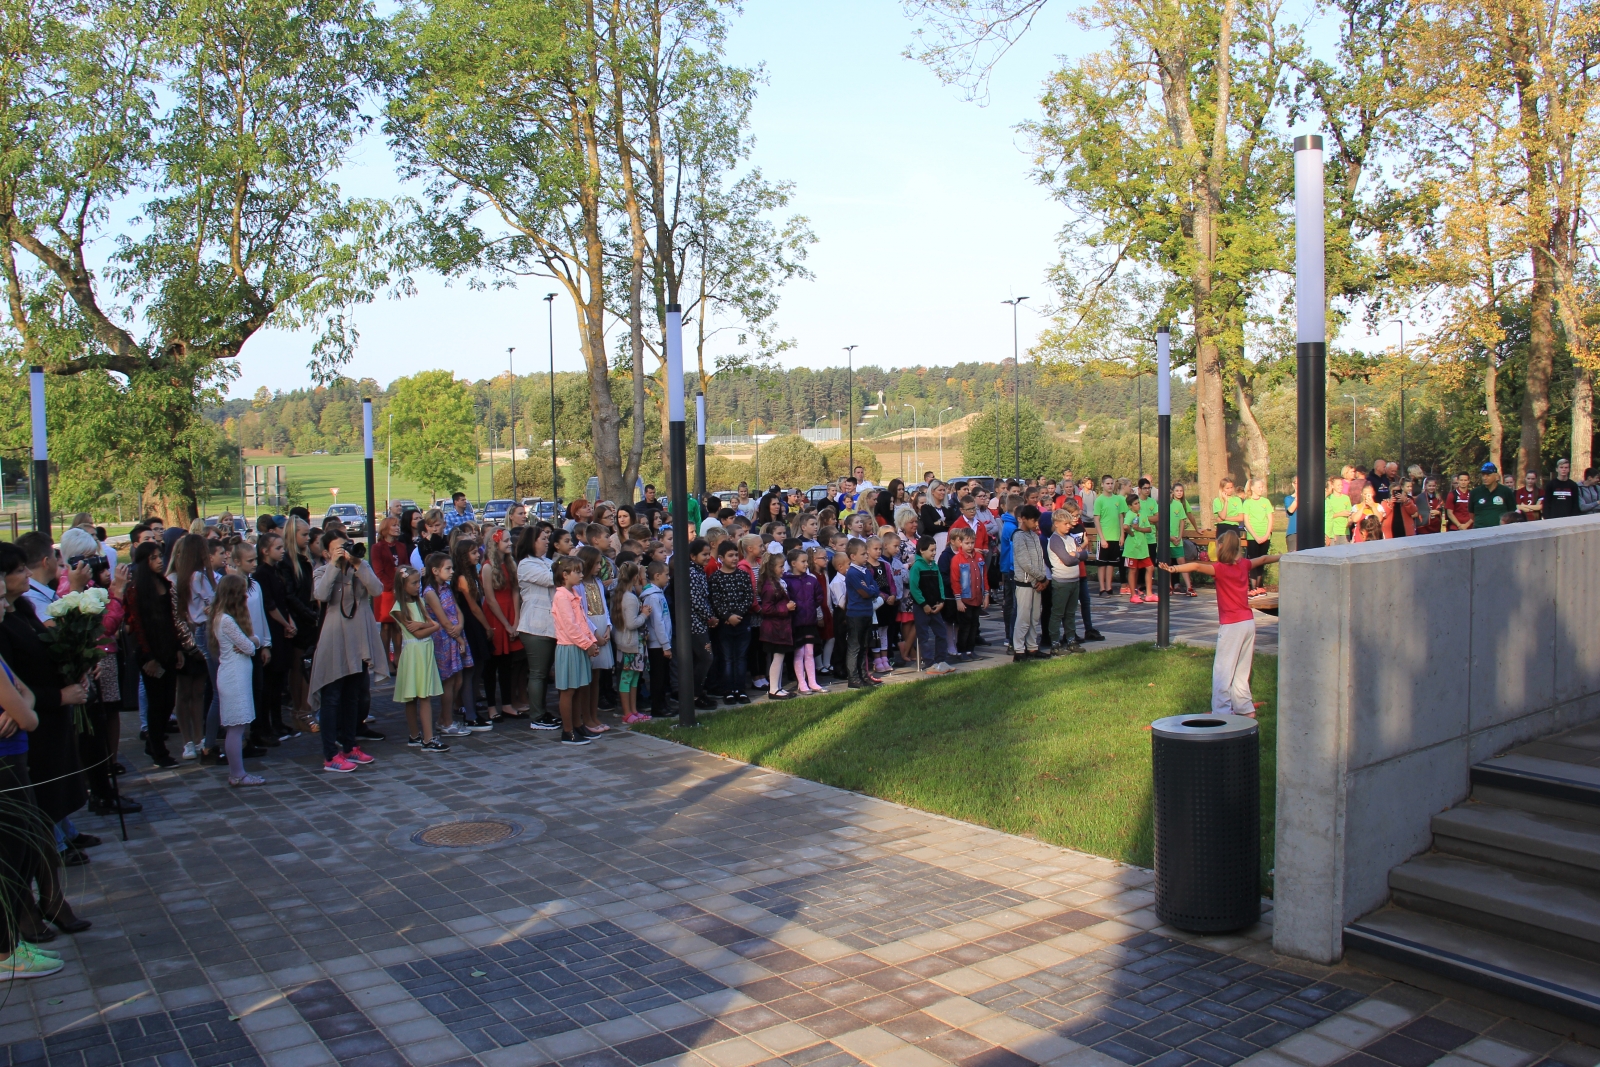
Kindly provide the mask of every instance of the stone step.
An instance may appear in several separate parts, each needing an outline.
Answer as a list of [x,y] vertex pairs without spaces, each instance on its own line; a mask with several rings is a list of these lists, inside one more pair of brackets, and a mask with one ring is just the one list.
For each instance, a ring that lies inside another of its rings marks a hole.
[[[1344,929],[1345,950],[1360,955],[1362,962],[1402,980],[1414,980],[1419,976],[1406,973],[1407,968],[1532,1007],[1537,1011],[1581,1022],[1590,1031],[1600,1029],[1600,971],[1590,962],[1501,935],[1390,905],[1362,918]],[[1571,1029],[1537,1017],[1528,1019],[1562,1032]]]
[[1433,817],[1434,848],[1441,852],[1593,889],[1600,889],[1600,825],[1496,805],[1468,802]]
[[1470,772],[1474,800],[1587,822],[1600,824],[1600,768],[1513,752],[1473,765]]
[[1390,871],[1389,882],[1396,905],[1600,962],[1600,890],[1566,884],[1550,878],[1435,852],[1415,857]]

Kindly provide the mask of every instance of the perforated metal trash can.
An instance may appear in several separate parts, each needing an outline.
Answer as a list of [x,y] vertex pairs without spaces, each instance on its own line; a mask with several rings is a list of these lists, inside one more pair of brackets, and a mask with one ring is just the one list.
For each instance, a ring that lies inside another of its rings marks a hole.
[[1152,723],[1156,911],[1162,922],[1185,931],[1212,933],[1236,930],[1255,923],[1260,918],[1259,851],[1259,779],[1258,728],[1255,719],[1239,716],[1192,715],[1163,718]]

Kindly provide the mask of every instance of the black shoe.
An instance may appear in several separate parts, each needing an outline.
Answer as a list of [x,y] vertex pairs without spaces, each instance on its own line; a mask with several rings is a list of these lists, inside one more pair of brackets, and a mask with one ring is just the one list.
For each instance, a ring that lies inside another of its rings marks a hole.
[[1024,653],[1017,653],[1013,652],[1013,662],[1015,663],[1024,661],[1028,656]]
[[70,846],[62,855],[63,865],[69,867],[85,865],[91,862],[87,853],[80,849]]
[[177,765],[179,761],[167,752],[151,755],[154,766],[158,769],[163,769],[170,768]]
[[543,718],[535,719],[530,725],[531,729],[543,731],[554,731],[563,729],[560,719],[553,715],[547,714]]
[[148,742],[148,730],[144,729],[140,729],[138,737],[138,740],[142,742]]
[[696,708],[702,710],[717,710],[720,706],[719,701],[713,698],[707,696],[697,697],[694,703]]
[[355,735],[358,740],[377,741],[381,741],[385,740],[385,735],[369,728],[365,726],[361,726],[355,731]]
[[278,739],[280,742],[288,741],[302,736],[299,731],[291,730],[286,730],[280,734]]
[[119,760],[114,763],[113,769],[113,773],[117,775],[122,775],[128,772],[128,767]]
[[1052,653],[1041,649],[1028,653],[1028,658],[1043,660],[1047,660],[1052,658]]
[[[267,749],[257,745],[247,745],[242,749],[241,758],[247,758],[254,759],[264,757],[267,753]],[[222,762],[226,762],[225,756]]]
[[744,693],[743,691],[740,691],[733,696],[739,705],[747,705],[751,703],[751,699],[748,694]]
[[854,690],[868,688],[865,684],[856,682],[849,682],[846,688]]
[[1085,632],[1083,641],[1100,641],[1105,640],[1105,636],[1097,630],[1090,629]]
[[585,733],[581,731],[572,733],[562,732],[559,743],[563,745],[576,747],[588,745],[592,743],[592,739]]
[[278,747],[282,744],[275,735],[262,735],[252,739],[252,743],[258,747],[271,748]]
[[68,842],[70,846],[80,849],[85,849],[98,846],[102,843],[102,839],[96,835],[80,832]]
[[670,719],[679,717],[677,710],[670,710],[658,712],[653,710],[650,712],[652,719]]
[[89,804],[90,811],[97,815],[128,814],[142,811],[142,804],[128,796],[109,799],[92,798]]

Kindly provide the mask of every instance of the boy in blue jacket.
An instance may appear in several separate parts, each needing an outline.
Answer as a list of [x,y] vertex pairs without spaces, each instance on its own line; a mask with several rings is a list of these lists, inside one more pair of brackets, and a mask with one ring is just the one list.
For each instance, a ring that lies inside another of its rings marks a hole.
[[876,538],[865,541],[855,537],[848,542],[846,551],[851,564],[845,575],[846,592],[847,662],[848,688],[856,689],[883,684],[866,670],[866,663],[872,641],[875,612],[874,603],[881,594],[876,577],[871,568],[878,546]]

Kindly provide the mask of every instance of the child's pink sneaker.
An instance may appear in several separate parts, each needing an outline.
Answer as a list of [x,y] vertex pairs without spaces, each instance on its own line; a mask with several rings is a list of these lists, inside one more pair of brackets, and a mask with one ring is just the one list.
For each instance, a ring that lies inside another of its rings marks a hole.
[[1130,603],[1136,605],[1145,603],[1145,599],[1135,592],[1130,598]]

